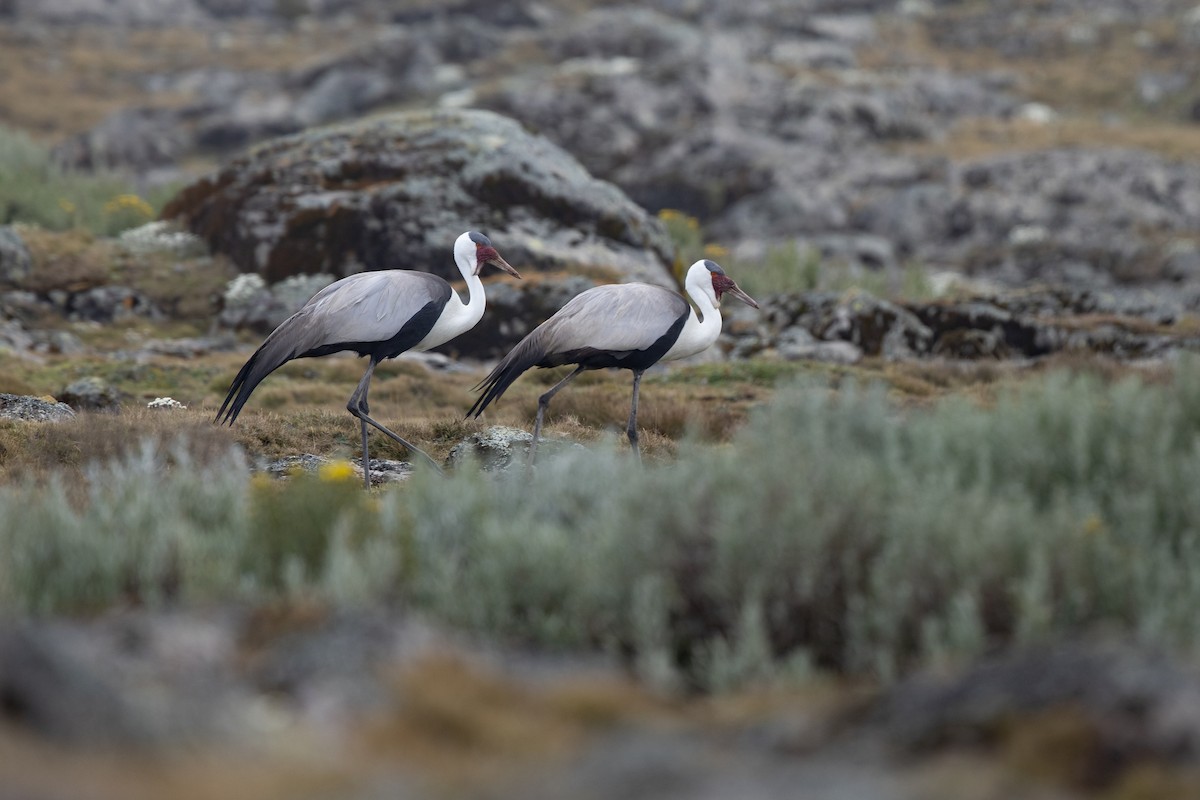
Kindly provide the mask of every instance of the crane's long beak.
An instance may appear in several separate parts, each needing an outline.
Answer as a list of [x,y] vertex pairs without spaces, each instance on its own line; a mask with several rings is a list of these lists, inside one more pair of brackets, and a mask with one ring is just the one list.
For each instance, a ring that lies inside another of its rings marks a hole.
[[726,293],[738,298],[740,300],[756,309],[760,308],[759,304],[735,284],[731,288],[727,289]]
[[519,279],[523,278],[518,271],[506,262],[503,258],[498,255],[496,255],[486,262]]

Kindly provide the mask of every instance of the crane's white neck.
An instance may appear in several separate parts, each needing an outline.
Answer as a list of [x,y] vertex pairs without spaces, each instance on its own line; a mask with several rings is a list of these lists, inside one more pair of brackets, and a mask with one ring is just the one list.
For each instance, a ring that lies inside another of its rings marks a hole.
[[423,340],[411,349],[417,351],[424,351],[442,344],[474,327],[481,319],[485,309],[486,301],[482,280],[475,274],[474,265],[465,259],[456,256],[456,260],[465,281],[469,299],[464,304],[458,292],[452,288],[450,296],[435,324]]
[[687,284],[687,293],[695,305],[690,311],[680,335],[674,344],[660,360],[675,360],[699,353],[713,344],[721,333],[722,321],[719,307],[706,292],[689,280]]

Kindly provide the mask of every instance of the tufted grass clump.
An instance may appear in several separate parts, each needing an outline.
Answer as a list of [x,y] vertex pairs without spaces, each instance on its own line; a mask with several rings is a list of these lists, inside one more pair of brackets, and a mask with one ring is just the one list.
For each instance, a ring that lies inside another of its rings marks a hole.
[[61,485],[0,487],[0,613],[89,613],[119,604],[181,605],[307,597],[334,605],[380,604],[417,609],[456,627],[541,647],[608,651],[620,656],[649,681],[712,690],[814,669],[888,680],[922,664],[974,655],[996,646],[1072,636],[1103,627],[1165,647],[1194,651],[1200,639],[1200,495],[1191,486],[1200,470],[1200,363],[1191,360],[1164,384],[1053,372],[998,397],[989,409],[955,398],[915,408],[895,406],[882,388],[809,381],[784,390],[725,445],[684,440],[674,459],[637,467],[623,448],[603,442],[543,460],[534,473],[487,474],[467,464],[446,479],[420,470],[406,486],[365,494],[344,466],[278,483],[251,475],[236,449],[222,459],[189,460],[186,447],[149,446],[84,474],[85,500],[71,502]]

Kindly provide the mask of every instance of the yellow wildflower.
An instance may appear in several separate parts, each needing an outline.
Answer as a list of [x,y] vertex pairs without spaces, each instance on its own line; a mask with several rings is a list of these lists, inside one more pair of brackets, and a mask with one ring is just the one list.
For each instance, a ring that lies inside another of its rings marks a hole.
[[250,485],[253,492],[261,492],[274,490],[278,484],[271,476],[265,473],[260,472],[254,474],[250,479]]
[[345,460],[338,460],[323,465],[319,468],[318,475],[321,481],[328,482],[340,482],[354,479],[358,477],[356,468],[349,462]]
[[77,212],[77,207],[71,200],[64,198],[59,198],[58,203],[59,207],[66,213],[69,215],[73,215]]
[[134,194],[121,194],[115,196],[105,203],[103,209],[106,214],[113,215],[127,212],[149,220],[155,216],[153,208],[142,198]]
[[716,260],[725,258],[730,254],[728,248],[716,243],[710,243],[705,245],[703,250],[705,257]]
[[1082,530],[1083,534],[1088,535],[1097,535],[1102,533],[1106,530],[1106,526],[1103,520],[1096,514],[1091,514],[1083,521]]

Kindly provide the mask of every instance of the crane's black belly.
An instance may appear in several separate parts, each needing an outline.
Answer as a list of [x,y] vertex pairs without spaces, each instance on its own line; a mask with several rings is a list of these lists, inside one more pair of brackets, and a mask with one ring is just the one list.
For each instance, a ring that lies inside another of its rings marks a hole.
[[642,349],[615,351],[592,348],[585,348],[548,355],[536,364],[540,367],[553,367],[569,364],[577,364],[588,369],[619,368],[642,371],[657,363],[677,341],[688,316],[684,314],[659,338],[646,348]]
[[323,345],[303,353],[296,357],[317,357],[343,351],[355,351],[361,356],[370,356],[376,361],[394,357],[410,349],[424,339],[433,328],[444,306],[431,302],[424,306],[404,324],[396,334],[387,339],[373,342],[340,342]]

